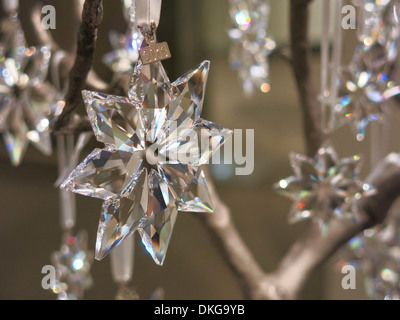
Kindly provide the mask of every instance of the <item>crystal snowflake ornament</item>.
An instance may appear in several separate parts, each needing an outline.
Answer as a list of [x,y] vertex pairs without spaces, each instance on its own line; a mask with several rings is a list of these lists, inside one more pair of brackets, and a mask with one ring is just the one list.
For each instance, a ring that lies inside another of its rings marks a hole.
[[337,128],[344,124],[349,124],[352,129],[356,134],[357,141],[364,140],[366,128],[370,122],[384,119],[386,102],[393,97],[400,93],[400,86],[389,80],[387,72],[383,71],[379,73],[375,73],[365,68],[356,70],[352,69],[343,70],[338,81],[338,96],[337,101],[333,104],[332,117],[332,129]]
[[338,79],[338,97],[336,101],[332,101],[332,120],[330,124],[331,129],[335,129],[346,123],[350,125],[355,132],[358,141],[362,141],[365,136],[365,130],[370,122],[384,119],[387,102],[394,96],[400,94],[400,86],[390,79],[393,68],[393,64],[397,58],[400,37],[399,20],[400,16],[398,12],[400,1],[394,0],[377,1],[373,0],[358,0],[353,2],[358,5],[362,18],[359,22],[358,35],[360,43],[356,49],[348,69],[342,71]]
[[98,229],[96,244],[96,259],[102,259],[110,250],[136,231],[140,233],[144,245],[157,264],[163,264],[177,216],[178,211],[205,212],[212,212],[212,204],[205,177],[200,166],[207,163],[212,154],[221,147],[232,131],[200,118],[209,68],[209,62],[205,61],[194,70],[187,73],[174,82],[170,82],[160,61],[148,64],[144,64],[139,60],[133,72],[131,89],[127,98],[87,91],[83,92],[86,108],[97,140],[105,144],[105,149],[96,149],[73,171],[61,188],[81,194],[105,200],[103,206]]
[[331,220],[335,217],[341,217],[353,220],[357,219],[357,214],[356,201],[364,197],[374,195],[376,191],[373,187],[358,178],[361,164],[361,157],[355,156],[338,160],[337,155],[333,148],[329,146],[323,146],[318,151],[314,159],[311,159],[302,154],[294,153],[290,153],[290,161],[295,175],[282,180],[274,185],[274,189],[279,193],[293,200],[293,205],[289,215],[289,222],[294,223],[306,219],[311,219],[319,226],[323,233],[325,233]]
[[276,44],[272,38],[268,36],[267,31],[270,7],[269,6],[269,1],[261,0],[230,0],[230,14],[233,26],[228,32],[228,34],[232,41],[232,47],[230,53],[230,62],[231,68],[238,71],[240,79],[242,80],[244,92],[250,95],[257,89],[265,93],[270,90],[269,79],[269,68],[268,57],[276,47]]
[[83,298],[84,292],[92,286],[92,278],[90,273],[90,269],[93,261],[93,252],[89,251],[87,247],[87,232],[81,231],[75,237],[69,233],[64,234],[60,250],[53,253],[51,257],[52,263],[56,270],[56,279],[55,283],[51,289],[57,296],[57,300],[78,300]]
[[47,118],[50,111],[50,106],[56,92],[48,83],[44,82],[47,75],[51,52],[48,47],[26,47],[25,37],[18,19],[14,17],[3,20],[2,29],[3,35],[0,41],[0,126],[9,156],[13,165],[20,165],[29,141],[44,154],[49,155],[52,149],[49,128],[49,122]]
[[124,35],[120,34],[114,31],[111,31],[109,36],[111,45],[114,50],[106,54],[103,58],[103,62],[111,69],[115,72],[128,73],[132,73],[134,65],[138,59],[140,46],[143,38],[138,30],[130,30]]
[[49,126],[49,121],[47,117],[50,112],[50,106],[54,98],[55,93],[51,86],[44,82],[47,72],[51,53],[48,47],[36,47],[25,48],[24,54],[25,58],[21,63],[14,59],[3,56],[0,60],[0,91],[0,110],[2,121],[1,127],[3,127],[3,136],[12,164],[17,166],[21,163],[29,141],[45,155],[50,155],[52,150]]
[[103,62],[111,69],[115,72],[126,73],[132,74],[133,68],[139,57],[139,50],[143,40],[143,36],[135,23],[135,0],[122,0],[124,11],[124,15],[129,24],[129,28],[125,35],[119,33],[112,30],[109,35],[110,43],[113,49],[112,51],[103,56]]
[[397,219],[391,219],[382,226],[366,230],[360,235],[349,241],[348,250],[351,254],[345,254],[350,257],[346,263],[352,265],[363,272],[365,289],[370,298],[376,300],[400,300],[400,221],[397,216]]
[[352,2],[359,7],[357,8],[361,14],[358,23],[357,32],[359,41],[366,46],[371,46],[377,44],[382,45],[388,49],[398,47],[398,43],[400,34],[399,27],[399,12],[400,0],[356,0]]

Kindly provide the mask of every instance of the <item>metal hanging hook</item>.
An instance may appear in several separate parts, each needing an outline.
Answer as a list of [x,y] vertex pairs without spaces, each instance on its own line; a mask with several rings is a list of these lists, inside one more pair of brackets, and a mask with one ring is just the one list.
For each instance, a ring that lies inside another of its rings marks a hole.
[[146,32],[154,32],[157,28],[159,24],[161,11],[162,0],[136,0],[136,24],[138,28]]

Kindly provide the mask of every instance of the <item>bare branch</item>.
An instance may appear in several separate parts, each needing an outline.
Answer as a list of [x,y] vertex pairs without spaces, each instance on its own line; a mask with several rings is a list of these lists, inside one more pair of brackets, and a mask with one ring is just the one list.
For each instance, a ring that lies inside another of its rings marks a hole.
[[309,58],[310,50],[308,40],[308,23],[309,17],[308,13],[310,0],[291,0],[290,13],[291,60],[300,98],[303,118],[303,124],[306,146],[306,151],[308,156],[313,156],[324,141],[325,136],[321,126],[321,111],[320,104],[317,97],[317,93],[312,78]]
[[62,113],[55,124],[54,129],[55,131],[59,131],[62,127],[67,125],[73,113],[81,101],[81,92],[84,87],[87,77],[92,65],[97,33],[97,29],[102,19],[103,13],[102,4],[102,0],[86,0],[82,14],[82,22],[78,33],[77,46],[75,61],[70,73],[69,84],[69,88],[66,97],[66,104]]
[[361,213],[360,221],[357,223],[341,219],[334,220],[331,224],[327,235],[322,236],[318,228],[315,224],[310,223],[307,227],[303,234],[296,242],[288,252],[275,273],[266,277],[264,281],[277,287],[282,294],[269,297],[276,299],[292,299],[296,298],[299,292],[313,271],[314,271],[334,253],[352,238],[367,228],[369,228],[383,221],[393,203],[400,195],[400,154],[390,154],[376,169],[369,177],[367,182],[375,186],[379,193],[375,196],[367,198],[359,202],[359,209]]
[[268,296],[268,288],[262,288],[262,281],[265,275],[240,236],[232,221],[230,210],[220,199],[213,185],[210,177],[207,177],[208,184],[214,207],[214,213],[205,215],[197,215],[204,224],[211,235],[215,244],[234,273],[238,280],[245,298],[250,299],[266,299]]

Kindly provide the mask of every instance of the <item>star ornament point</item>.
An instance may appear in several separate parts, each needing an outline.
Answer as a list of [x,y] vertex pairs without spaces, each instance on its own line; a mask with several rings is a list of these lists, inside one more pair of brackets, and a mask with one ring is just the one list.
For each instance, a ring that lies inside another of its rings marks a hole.
[[356,220],[358,215],[356,202],[362,198],[375,195],[377,190],[372,186],[362,181],[358,178],[363,159],[359,156],[355,156],[342,159],[338,159],[336,152],[331,146],[326,145],[320,148],[314,158],[310,158],[304,155],[297,153],[290,153],[290,161],[295,175],[281,180],[274,185],[274,189],[280,194],[287,197],[293,201],[293,205],[288,218],[290,223],[295,223],[302,220],[309,219],[313,220],[319,226],[322,233],[326,233],[330,222],[334,218],[346,218],[350,220]]
[[231,135],[232,131],[206,120],[200,118],[204,97],[210,61],[206,61],[171,84],[161,63],[157,62],[144,65],[139,61],[134,68],[131,88],[128,97],[123,97],[84,91],[83,96],[88,114],[97,140],[105,144],[105,148],[93,150],[62,184],[61,188],[80,194],[104,200],[98,228],[96,244],[96,259],[101,260],[116,246],[137,231],[141,236],[143,244],[158,265],[163,264],[177,216],[178,211],[199,212],[213,212],[211,198],[204,172],[201,168]]

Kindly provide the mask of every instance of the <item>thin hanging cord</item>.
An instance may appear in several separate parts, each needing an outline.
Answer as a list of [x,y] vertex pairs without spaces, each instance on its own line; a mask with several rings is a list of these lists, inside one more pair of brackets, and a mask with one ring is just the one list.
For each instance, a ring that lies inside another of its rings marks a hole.
[[[60,213],[60,224],[62,229],[66,231],[70,230],[74,227],[75,223],[76,216],[75,203],[75,194],[59,189]],[[69,162],[74,149],[74,138],[72,134],[65,137],[66,136],[61,135],[57,136],[57,145],[58,167],[58,171],[60,176],[64,174],[65,170],[69,167]]]
[[337,93],[338,87],[337,82],[338,72],[341,65],[342,51],[342,25],[341,27],[342,12],[341,14],[343,0],[336,0],[335,20],[335,24],[333,44],[332,58],[331,71],[331,91],[332,101],[336,100],[338,92]]
[[321,124],[324,131],[326,130],[327,101],[326,100],[329,94],[328,90],[329,56],[329,52],[330,34],[329,30],[330,22],[330,0],[324,0],[322,7],[322,18],[321,25],[322,23],[321,44],[321,106],[322,110],[321,115]]
[[331,109],[329,123],[329,128],[333,128],[334,117],[332,115],[334,114],[332,110],[335,106],[338,94],[338,82],[339,70],[341,66],[342,50],[342,31],[341,20],[342,18],[341,13],[343,1],[341,0],[335,0],[336,4],[334,20],[334,31],[333,35],[332,56],[330,67],[330,89],[329,100]]
[[150,8],[150,0],[147,0],[147,26],[150,26],[151,25],[150,16],[150,11],[151,13]]
[[64,136],[62,135],[58,135],[56,136],[57,146],[57,152],[58,170],[58,174],[61,175],[66,165],[65,162],[65,151]]
[[371,144],[370,149],[371,169],[372,169],[377,166],[380,161],[384,158],[385,149],[387,148],[387,145],[384,140],[385,140],[385,126],[388,124],[382,124],[376,121],[374,121],[370,124],[371,128]]
[[390,140],[392,136],[392,131],[395,119],[392,115],[392,110],[390,110],[387,114],[383,124],[381,125],[383,126],[382,143],[383,148],[382,153],[382,158],[384,158],[390,151]]
[[60,80],[59,69],[61,61],[66,57],[66,52],[63,50],[58,50],[53,56],[53,58],[51,68],[51,79],[57,91],[62,92],[66,92],[65,87],[62,91]]

